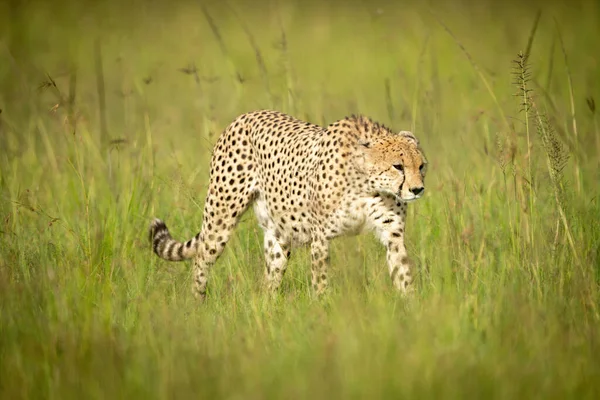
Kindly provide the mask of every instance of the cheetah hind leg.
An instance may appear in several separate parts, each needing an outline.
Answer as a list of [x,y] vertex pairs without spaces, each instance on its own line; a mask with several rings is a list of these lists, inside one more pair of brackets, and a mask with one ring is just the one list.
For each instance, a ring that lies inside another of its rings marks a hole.
[[317,235],[313,234],[313,238],[311,244],[311,283],[314,294],[318,297],[322,297],[327,292],[328,286],[328,276],[329,254],[329,241],[322,235]]
[[211,207],[209,203],[205,208],[203,224],[200,235],[201,243],[198,244],[198,248],[194,262],[194,281],[192,290],[195,297],[201,302],[205,300],[207,289],[209,271],[222,253],[234,230],[241,216],[252,201],[252,195],[249,191],[241,193],[231,201],[223,204],[216,203]]
[[287,267],[287,262],[290,256],[290,245],[279,239],[278,239],[272,231],[266,230],[264,232],[264,252],[266,264],[265,275],[266,286],[270,294],[274,295],[277,293],[280,286]]

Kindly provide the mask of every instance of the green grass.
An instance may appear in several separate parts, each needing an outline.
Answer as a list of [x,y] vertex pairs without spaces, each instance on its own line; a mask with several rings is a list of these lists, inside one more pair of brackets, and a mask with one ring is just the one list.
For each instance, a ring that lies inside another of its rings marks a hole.
[[[503,2],[376,3],[265,2],[260,8],[247,2],[127,2],[62,2],[33,1],[0,5],[0,364],[0,396],[7,399],[154,398],[597,398],[600,394],[600,228],[600,135],[594,101],[599,101],[600,8],[597,2],[520,4]],[[323,125],[359,111],[397,130],[414,129],[430,160],[426,197],[410,206],[407,247],[417,269],[416,294],[409,302],[395,293],[387,277],[384,248],[370,235],[340,239],[332,244],[330,294],[319,301],[311,297],[308,249],[295,250],[279,297],[273,301],[260,289],[263,267],[260,230],[249,211],[212,272],[207,302],[201,306],[192,299],[190,263],[166,263],[151,253],[146,231],[152,216],[165,219],[174,236],[184,241],[200,229],[211,147],[224,127],[239,114],[260,108],[274,108]],[[532,43],[525,71],[513,71],[513,62]],[[178,70],[196,65],[196,74]]]

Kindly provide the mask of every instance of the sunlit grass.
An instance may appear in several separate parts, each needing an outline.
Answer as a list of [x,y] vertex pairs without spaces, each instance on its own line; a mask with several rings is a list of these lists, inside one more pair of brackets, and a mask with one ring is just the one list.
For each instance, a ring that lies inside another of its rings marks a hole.
[[[64,1],[60,3],[36,2],[16,7],[0,6],[0,304],[0,395],[4,398],[358,398],[411,396],[418,398],[595,398],[600,394],[598,358],[600,233],[598,126],[598,6],[590,1],[575,5],[543,4],[536,29],[537,8],[523,5],[457,2],[429,7],[416,4],[321,4],[286,2],[259,7],[244,3],[116,4],[94,5]],[[397,130],[414,129],[430,160],[426,196],[410,206],[406,245],[417,269],[416,296],[408,301],[395,294],[388,279],[384,250],[371,235],[341,239],[332,244],[330,294],[319,301],[311,296],[308,249],[295,249],[279,297],[272,302],[263,290],[262,234],[249,210],[212,272],[207,303],[201,306],[192,299],[190,264],[162,262],[150,252],[146,228],[154,215],[165,219],[177,239],[188,239],[200,229],[211,148],[222,129],[238,114],[260,108],[274,108],[323,125],[359,111]],[[531,50],[519,82],[512,68],[530,42]],[[555,151],[557,142],[568,156],[562,170]],[[529,92],[535,107],[522,111]]]

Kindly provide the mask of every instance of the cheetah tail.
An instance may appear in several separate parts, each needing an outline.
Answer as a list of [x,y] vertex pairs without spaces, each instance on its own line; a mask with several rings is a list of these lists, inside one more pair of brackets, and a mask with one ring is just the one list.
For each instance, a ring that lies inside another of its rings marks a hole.
[[149,240],[151,241],[153,250],[155,254],[164,259],[170,261],[182,261],[193,257],[196,253],[196,243],[198,236],[184,243],[178,241],[172,238],[166,225],[162,220],[155,218],[150,225],[149,234]]

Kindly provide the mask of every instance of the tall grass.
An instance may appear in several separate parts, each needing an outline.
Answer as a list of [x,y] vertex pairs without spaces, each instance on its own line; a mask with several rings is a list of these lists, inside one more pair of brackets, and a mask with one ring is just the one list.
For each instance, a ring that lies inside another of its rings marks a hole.
[[[600,263],[599,136],[595,102],[600,94],[597,78],[599,37],[598,5],[592,2],[523,4],[487,1],[420,4],[278,2],[252,6],[249,2],[101,3],[57,1],[0,4],[0,335],[0,397],[5,398],[400,398],[596,398],[600,395],[599,302]],[[153,216],[165,218],[177,238],[191,237],[200,227],[211,149],[221,131],[236,115],[258,108],[275,108],[322,125],[359,111],[397,130],[414,129],[430,159],[426,196],[409,208],[407,247],[417,269],[416,295],[408,301],[395,294],[386,272],[384,248],[370,235],[338,239],[331,248],[331,292],[321,300],[311,298],[308,249],[294,250],[280,295],[273,301],[261,288],[263,273],[262,234],[249,210],[212,272],[207,302],[200,307],[191,296],[191,265],[158,261],[147,244],[147,226]]]

